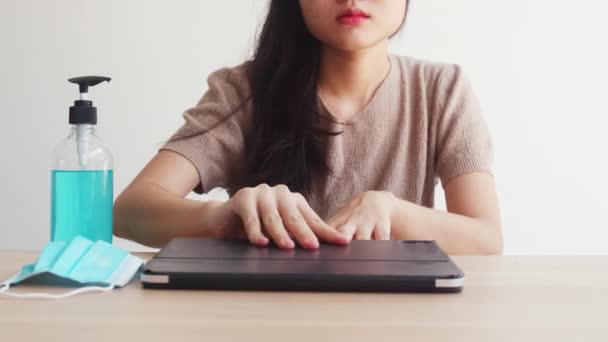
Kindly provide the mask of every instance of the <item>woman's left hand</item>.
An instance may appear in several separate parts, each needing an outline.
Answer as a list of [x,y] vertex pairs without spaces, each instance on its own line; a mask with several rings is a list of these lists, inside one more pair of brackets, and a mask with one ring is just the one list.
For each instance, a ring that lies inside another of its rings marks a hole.
[[363,240],[389,240],[391,237],[391,220],[396,201],[396,197],[392,193],[384,191],[367,191],[357,196],[341,208],[338,211],[328,222],[329,225],[335,228],[350,239]]

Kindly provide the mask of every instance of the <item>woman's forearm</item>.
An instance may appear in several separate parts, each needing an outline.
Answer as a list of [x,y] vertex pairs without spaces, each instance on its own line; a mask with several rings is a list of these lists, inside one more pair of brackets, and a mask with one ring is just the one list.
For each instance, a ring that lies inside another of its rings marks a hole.
[[447,254],[458,255],[502,254],[503,244],[500,224],[479,219],[423,207],[400,199],[395,198],[396,203],[394,208],[391,227],[393,238],[400,240],[435,240]]
[[141,183],[129,188],[117,199],[114,208],[114,235],[129,239],[148,246],[161,247],[173,238],[187,236],[211,236],[210,230],[203,225],[204,220],[203,216],[208,206],[213,205],[209,202],[204,202],[185,199],[170,193],[157,185]]

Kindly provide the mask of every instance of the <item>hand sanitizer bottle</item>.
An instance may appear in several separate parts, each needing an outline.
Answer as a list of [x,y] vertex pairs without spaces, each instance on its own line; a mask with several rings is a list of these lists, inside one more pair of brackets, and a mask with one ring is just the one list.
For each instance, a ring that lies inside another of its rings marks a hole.
[[52,168],[51,211],[51,241],[70,241],[76,236],[81,235],[93,241],[102,240],[111,243],[113,234],[113,159],[109,150],[96,135],[97,109],[88,98],[88,88],[112,79],[107,77],[93,76],[70,78],[69,82],[79,85],[80,97],[69,110],[69,122],[71,126],[69,136],[55,147],[53,154]]

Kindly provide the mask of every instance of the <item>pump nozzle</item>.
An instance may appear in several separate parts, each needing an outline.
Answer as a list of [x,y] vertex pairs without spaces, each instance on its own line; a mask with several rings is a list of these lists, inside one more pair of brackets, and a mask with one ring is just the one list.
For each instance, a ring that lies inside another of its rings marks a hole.
[[82,168],[85,168],[87,164],[89,137],[89,126],[97,124],[97,108],[93,107],[93,103],[88,98],[88,88],[99,84],[103,82],[110,82],[111,78],[100,76],[83,76],[68,79],[69,82],[79,85],[80,99],[75,101],[74,106],[70,107],[70,112],[69,123],[77,126],[77,146],[79,157],[79,161]]
[[[81,94],[88,94],[88,90],[89,86],[94,86],[99,84],[103,82],[110,82],[112,78],[101,76],[84,76],[78,77],[68,79],[69,82],[79,85],[79,90]],[[86,100],[86,98],[81,98],[81,100]]]

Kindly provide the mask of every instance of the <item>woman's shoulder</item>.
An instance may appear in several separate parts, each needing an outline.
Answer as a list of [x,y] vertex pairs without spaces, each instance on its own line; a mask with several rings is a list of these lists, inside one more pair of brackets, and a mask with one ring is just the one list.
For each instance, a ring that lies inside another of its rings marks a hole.
[[249,105],[250,101],[249,83],[247,80],[247,70],[249,61],[233,67],[223,67],[208,74],[207,79],[208,88],[203,93],[196,105],[186,110],[183,115],[186,123],[181,129],[180,133],[186,132],[186,135],[193,131],[209,131],[217,127],[222,126],[239,127],[244,125],[248,122],[244,120],[250,109]]
[[[220,117],[222,122],[226,119],[234,121],[239,121],[249,114],[251,98],[250,85],[248,78],[248,69],[251,62],[247,61],[236,66],[228,67],[223,67],[212,72],[208,75],[207,80],[208,88],[196,106],[192,111],[203,114],[210,120],[212,116]],[[209,113],[215,113],[215,115],[209,115]]]
[[209,74],[207,81],[210,90],[216,90],[225,93],[232,93],[238,97],[245,97],[249,95],[250,90],[248,76],[248,69],[251,61],[247,61],[238,65],[229,67],[224,67],[217,69]]
[[463,76],[463,72],[462,67],[458,64],[419,58],[408,56],[392,55],[393,59],[396,60],[399,67],[404,78],[424,83],[430,86],[433,86],[445,84],[446,86],[453,83],[459,78]]

